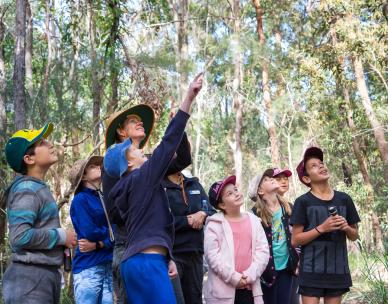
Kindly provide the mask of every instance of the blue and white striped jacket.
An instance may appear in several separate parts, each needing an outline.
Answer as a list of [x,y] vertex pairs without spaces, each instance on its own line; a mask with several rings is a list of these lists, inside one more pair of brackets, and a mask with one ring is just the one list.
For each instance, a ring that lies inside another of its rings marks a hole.
[[47,185],[44,181],[28,176],[22,175],[18,175],[14,180],[9,190],[7,201],[7,212],[9,227],[9,240],[12,251],[12,261],[18,261],[26,263],[61,266],[63,263],[63,252],[66,236],[65,230],[60,227],[59,212],[55,201]]

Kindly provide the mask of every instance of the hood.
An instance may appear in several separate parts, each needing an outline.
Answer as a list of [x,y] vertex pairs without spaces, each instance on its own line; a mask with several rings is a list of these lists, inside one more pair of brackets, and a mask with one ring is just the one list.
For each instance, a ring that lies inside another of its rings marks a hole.
[[207,225],[210,222],[216,222],[221,223],[226,220],[224,214],[222,212],[218,212],[213,215],[209,217],[207,217],[206,222]]
[[[207,225],[210,222],[216,222],[221,223],[227,220],[222,212],[218,212],[213,215],[209,217],[207,217],[206,222]],[[242,212],[242,214],[248,214],[249,218],[256,217],[260,220],[261,223],[261,219],[257,217],[257,216],[250,212]]]
[[[178,185],[170,181],[166,175],[165,177],[161,182],[162,187],[165,188],[179,188],[180,190],[180,185]],[[186,176],[182,174],[184,177],[184,184],[185,186],[193,182],[199,182],[199,179],[196,177],[186,177]]]
[[3,198],[6,200],[7,200],[9,194],[11,189],[15,189],[20,183],[24,182],[29,181],[41,184],[42,185],[46,185],[46,183],[45,182],[35,178],[27,175],[23,175],[17,174],[14,178],[10,185],[5,190]]
[[139,169],[136,169],[132,171],[125,174],[118,180],[109,193],[109,198],[120,210],[119,206],[126,205],[127,205],[127,197],[129,192],[132,187],[131,186],[131,178],[129,178],[132,174],[138,170]]

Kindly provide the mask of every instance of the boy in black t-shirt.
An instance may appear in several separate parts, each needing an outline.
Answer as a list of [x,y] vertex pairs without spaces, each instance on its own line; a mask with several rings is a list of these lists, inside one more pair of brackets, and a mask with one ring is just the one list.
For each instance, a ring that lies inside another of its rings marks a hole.
[[[299,286],[298,293],[302,295],[302,304],[318,304],[321,297],[323,297],[325,304],[334,304],[341,303],[342,295],[347,292],[352,284],[348,263],[346,242],[346,238],[355,241],[358,237],[358,231],[357,224],[360,219],[351,197],[342,192],[334,191],[329,184],[329,172],[323,161],[323,151],[316,147],[310,147],[305,152],[303,159],[297,167],[297,171],[300,181],[312,189],[296,199],[290,223],[293,227],[292,242],[293,246],[302,246],[300,263]],[[336,207],[337,215],[329,214],[329,207]]]

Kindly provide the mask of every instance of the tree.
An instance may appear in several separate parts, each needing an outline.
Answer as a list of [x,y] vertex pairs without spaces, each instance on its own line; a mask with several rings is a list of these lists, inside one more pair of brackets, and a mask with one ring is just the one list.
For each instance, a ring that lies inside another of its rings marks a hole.
[[25,1],[21,0],[16,0],[15,37],[14,62],[13,87],[13,95],[15,112],[14,119],[15,129],[23,129],[26,125],[26,106],[25,83],[25,50],[26,28],[26,8]]
[[[272,164],[277,167],[280,167],[280,159],[276,128],[275,123],[272,112],[272,105],[270,92],[269,75],[269,59],[265,54],[262,63],[262,78],[263,96],[266,112],[267,121],[268,125],[268,129],[271,147],[271,152]],[[266,42],[265,37],[263,26],[263,19],[264,11],[261,5],[260,0],[252,0],[255,9],[256,15],[257,26],[256,28],[260,46],[265,53],[266,48],[265,43]]]
[[374,135],[384,166],[384,177],[385,183],[388,183],[388,144],[385,139],[384,129],[382,125],[377,118],[374,112],[369,96],[368,90],[364,76],[364,70],[362,62],[360,58],[356,54],[352,59],[354,67],[355,76],[358,90],[365,110],[365,113],[372,127]]
[[100,61],[97,56],[96,28],[94,13],[94,6],[97,2],[89,0],[87,2],[88,33],[89,40],[90,42],[89,53],[91,61],[91,77],[92,81],[91,85],[92,89],[91,91],[93,99],[93,141],[95,145],[98,144],[99,139],[100,121],[101,96],[102,92],[102,85],[101,68]]
[[237,181],[237,185],[242,189],[242,173],[243,169],[242,162],[242,149],[241,140],[243,121],[243,105],[240,94],[240,89],[242,74],[242,64],[240,40],[240,0],[234,0],[233,5],[232,16],[234,21],[233,24],[233,37],[231,42],[233,50],[233,62],[234,66],[233,71],[233,80],[232,84],[233,96],[233,102],[235,113],[235,124],[234,141],[231,145],[233,152],[235,168],[235,172]]

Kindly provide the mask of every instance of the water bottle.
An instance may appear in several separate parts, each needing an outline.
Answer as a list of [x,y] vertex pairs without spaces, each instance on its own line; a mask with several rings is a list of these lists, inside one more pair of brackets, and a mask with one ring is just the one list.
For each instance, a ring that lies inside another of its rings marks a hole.
[[209,211],[208,204],[206,200],[202,200],[202,211],[204,211],[206,213]]
[[65,248],[64,253],[64,271],[69,272],[71,271],[72,267],[72,263],[71,250],[69,248]]

